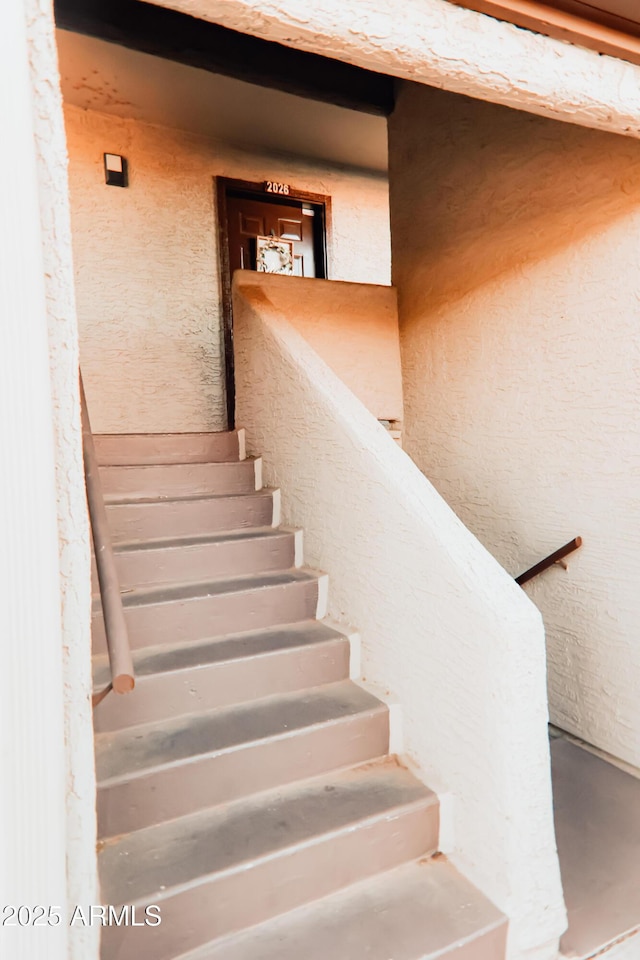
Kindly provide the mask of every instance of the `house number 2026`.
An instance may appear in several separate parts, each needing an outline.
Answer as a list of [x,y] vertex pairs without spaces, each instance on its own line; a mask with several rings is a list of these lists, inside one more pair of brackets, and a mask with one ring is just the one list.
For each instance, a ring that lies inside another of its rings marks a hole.
[[276,182],[276,181],[267,180],[265,183],[265,192],[284,195],[289,195],[290,191],[290,185],[285,183]]

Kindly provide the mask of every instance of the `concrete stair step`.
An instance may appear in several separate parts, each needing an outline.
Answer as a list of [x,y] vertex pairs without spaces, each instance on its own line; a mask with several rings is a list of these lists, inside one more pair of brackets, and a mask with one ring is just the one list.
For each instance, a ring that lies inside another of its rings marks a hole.
[[[141,649],[134,652],[136,687],[133,695],[124,697],[108,696],[94,709],[94,727],[97,733],[213,708],[342,680],[349,676],[350,640],[337,630],[318,621],[311,620],[259,631],[235,634],[224,637]],[[107,656],[94,657],[94,689],[97,693],[109,683],[110,675]]]
[[99,465],[132,465],[182,463],[225,462],[245,460],[245,433],[243,429],[233,431],[200,433],[155,434],[94,435],[94,443]]
[[[122,595],[130,647],[135,650],[140,647],[222,636],[231,633],[271,627],[283,623],[322,618],[326,614],[327,576],[303,567],[280,572],[199,583],[182,583],[131,591]],[[106,652],[104,624],[99,601],[94,601],[92,624],[93,649],[97,653]]]
[[154,499],[209,495],[227,495],[249,493],[262,488],[262,462],[260,458],[233,462],[211,463],[181,463],[119,466],[103,466],[99,468],[103,493],[106,502],[140,499]]
[[[278,528],[266,527],[253,530],[235,531],[165,540],[136,541],[117,545],[115,551],[120,587],[124,590],[178,582],[201,581],[217,578],[239,576],[286,569],[302,564],[302,532]],[[94,597],[99,593],[95,561],[92,565],[92,580]]]
[[107,904],[161,905],[163,923],[154,927],[106,927],[102,932],[102,957],[123,960],[170,960],[206,942],[266,920],[400,864],[435,852],[438,834],[438,808],[437,797],[392,758],[302,782],[238,802],[209,809],[136,832],[106,843],[99,856],[102,897]]
[[338,960],[438,960],[450,957],[454,960],[501,960],[505,957],[507,926],[506,918],[441,855],[401,866],[325,898],[242,932],[182,955],[178,960],[324,960],[331,958]]
[[263,489],[253,493],[242,495],[170,498],[165,500],[149,499],[107,503],[107,510],[113,543],[195,536],[266,526],[277,527],[280,521],[280,493],[276,490]]
[[[245,459],[244,433],[138,435],[95,437],[137,677],[136,691],[129,697],[108,696],[94,711],[102,899],[114,905],[161,905],[161,926],[109,926],[102,931],[101,960],[389,960],[504,960],[507,921],[441,857],[431,856],[437,848],[439,810],[436,796],[386,753],[390,744],[387,706],[348,679],[350,642],[339,630],[318,621],[326,612],[327,576],[302,567],[301,532],[280,529],[280,492],[262,489],[261,459]],[[102,690],[109,678],[100,603],[93,600],[94,686]]]
[[289,783],[384,756],[388,749],[388,711],[384,704],[349,680],[306,690],[251,702],[96,736],[96,766],[98,782],[98,834],[103,838],[133,831],[190,813],[200,808],[228,802]]

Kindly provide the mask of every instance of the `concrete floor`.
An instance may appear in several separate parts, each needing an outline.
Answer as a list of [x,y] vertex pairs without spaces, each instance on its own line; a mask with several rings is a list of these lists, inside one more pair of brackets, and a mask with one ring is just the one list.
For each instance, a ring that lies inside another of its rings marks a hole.
[[586,960],[613,942],[626,938],[624,957],[640,959],[640,937],[632,935],[640,929],[640,781],[567,740],[559,738],[551,742],[552,768],[556,833],[569,926],[561,942],[562,956]]

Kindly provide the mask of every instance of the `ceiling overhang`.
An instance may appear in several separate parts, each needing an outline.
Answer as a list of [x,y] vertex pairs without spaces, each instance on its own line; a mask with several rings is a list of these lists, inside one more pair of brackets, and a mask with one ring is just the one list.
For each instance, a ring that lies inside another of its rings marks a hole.
[[394,107],[394,82],[391,77],[344,62],[249,35],[163,7],[137,0],[55,0],[55,19],[58,27],[104,40],[132,49],[226,76],[308,98],[380,116],[388,116]]
[[635,0],[595,0],[591,3],[580,0],[550,0],[544,3],[533,0],[450,0],[455,4],[557,39],[566,40],[617,58],[640,64],[640,4]]

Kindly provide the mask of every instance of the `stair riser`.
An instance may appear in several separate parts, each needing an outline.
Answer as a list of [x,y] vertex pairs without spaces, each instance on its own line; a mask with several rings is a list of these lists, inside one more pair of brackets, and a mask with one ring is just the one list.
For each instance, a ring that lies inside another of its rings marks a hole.
[[388,714],[384,707],[377,710],[320,726],[300,730],[291,735],[242,746],[211,757],[195,760],[98,790],[98,835],[103,838],[130,832],[209,807],[337,769],[379,758],[387,753],[389,738]]
[[[304,580],[234,593],[154,604],[124,607],[131,649],[216,637],[236,633],[261,629],[315,618],[318,611],[318,580]],[[103,616],[99,613],[93,615],[92,624],[93,649],[95,654],[106,653]]]
[[262,487],[261,461],[257,459],[231,463],[178,464],[138,466],[106,466],[99,469],[104,498],[113,500],[143,498],[147,499],[209,495],[219,496],[250,493]]
[[[295,533],[284,533],[280,536],[272,536],[247,540],[235,540],[149,550],[134,550],[115,553],[120,585],[122,590],[170,583],[208,581],[216,578],[240,576],[287,569],[293,567],[297,563]],[[94,595],[99,594],[95,562],[92,562],[92,587]]]
[[345,679],[349,676],[349,645],[347,639],[338,639],[268,654],[200,666],[170,673],[138,677],[134,695],[125,697],[108,696],[94,710],[94,727],[97,732],[105,732],[197,711],[227,706],[267,696],[297,691]]
[[131,465],[185,463],[232,462],[244,459],[245,442],[244,430],[230,432],[202,434],[146,435],[94,435],[94,444],[99,465]]
[[107,505],[107,512],[113,540],[117,542],[202,535],[262,526],[276,526],[279,522],[279,492],[269,491],[259,496],[222,498],[218,500],[170,501],[150,503]]
[[102,930],[102,960],[172,960],[184,952],[208,941],[262,921],[400,864],[435,851],[438,837],[438,808],[436,802],[393,811],[387,818],[350,827],[308,845],[296,847],[273,857],[254,862],[251,869],[239,869],[215,876],[201,884],[163,900],[151,896],[145,903],[160,903],[162,911],[162,924],[156,927],[125,928],[107,927]]

